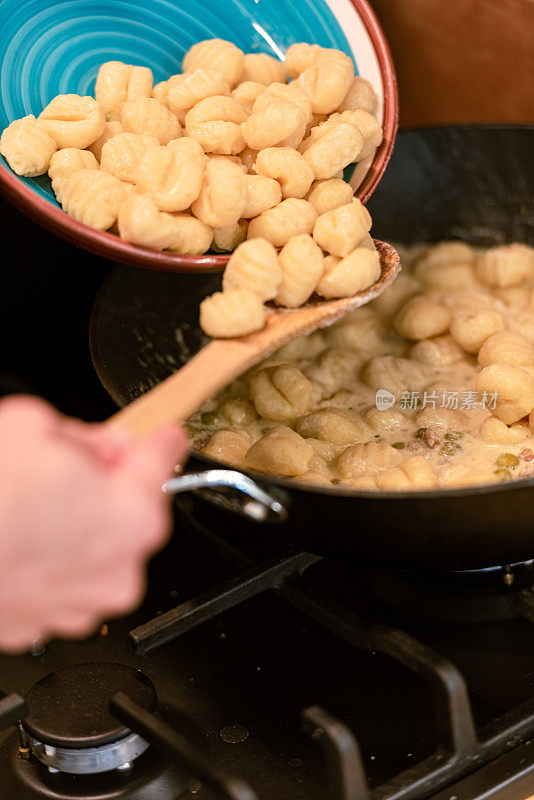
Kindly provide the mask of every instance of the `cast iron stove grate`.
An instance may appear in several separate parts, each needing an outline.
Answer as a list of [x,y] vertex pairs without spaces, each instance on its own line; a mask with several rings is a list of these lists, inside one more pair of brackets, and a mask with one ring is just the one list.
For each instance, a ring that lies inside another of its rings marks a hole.
[[[319,795],[326,800],[450,800],[519,800],[534,790],[534,740],[534,702],[525,702],[485,727],[476,727],[466,681],[458,669],[447,659],[410,634],[398,628],[372,623],[352,611],[343,593],[331,591],[331,583],[318,580],[319,570],[327,566],[346,589],[339,567],[307,553],[278,553],[251,558],[252,545],[236,546],[230,538],[222,538],[195,519],[194,538],[240,572],[238,576],[134,628],[129,635],[137,658],[141,657],[148,666],[169,648],[159,647],[195,628],[208,629],[213,619],[263,592],[270,592],[308,618],[332,634],[354,649],[387,654],[431,686],[439,745],[430,756],[421,755],[419,763],[393,777],[389,774],[378,781],[367,776],[353,726],[339,720],[339,707],[334,714],[327,711],[330,700],[321,699],[324,707],[301,704],[304,731],[325,752],[320,762],[328,762],[329,774],[318,764],[326,789]],[[135,770],[161,759],[176,770],[175,789],[167,796],[172,800],[186,792],[190,777],[196,777],[207,790],[199,789],[199,797],[251,800],[263,797],[265,788],[249,768],[247,777],[253,788],[221,767],[220,757],[209,757],[206,750],[157,711],[143,706],[126,691],[111,698],[112,715],[123,723],[121,737],[128,729],[153,745],[137,761],[132,774],[91,776],[69,798],[93,797],[87,786],[102,786],[103,797],[160,799],[160,795],[129,793],[127,781],[135,779]],[[0,713],[7,725],[27,716],[24,701],[13,694],[0,702]],[[108,777],[113,785],[122,786],[122,794],[109,794]],[[513,780],[514,793],[502,794],[500,790]],[[4,800],[2,770],[0,764],[0,797]],[[524,616],[530,616],[528,601],[520,609]],[[31,799],[57,796],[36,792]],[[175,683],[178,705],[182,684]],[[23,762],[22,769],[36,768],[29,762]],[[276,602],[265,597],[266,608]],[[12,752],[17,736],[11,735]],[[231,769],[241,772],[238,761]],[[154,651],[148,659],[142,655]]]
[[[238,576],[154,618],[131,631],[130,638],[135,653],[144,654],[182,635],[228,610],[264,592],[272,592],[296,609],[355,648],[388,655],[415,673],[431,686],[437,730],[440,744],[431,756],[374,789],[369,789],[357,739],[346,725],[319,706],[309,707],[302,712],[303,730],[323,747],[331,771],[330,796],[333,800],[420,800],[453,785],[458,780],[520,746],[529,743],[528,756],[522,751],[517,761],[522,765],[528,760],[528,781],[534,791],[534,756],[529,741],[534,735],[534,697],[480,729],[476,729],[466,682],[456,665],[401,629],[368,622],[331,596],[309,584],[303,586],[300,579],[309,568],[323,559],[305,552],[289,552],[257,563],[241,548],[224,540],[196,521],[193,527],[221,556],[242,570]],[[517,611],[532,620],[531,587],[523,591]],[[446,793],[435,800],[444,800],[451,795]]]

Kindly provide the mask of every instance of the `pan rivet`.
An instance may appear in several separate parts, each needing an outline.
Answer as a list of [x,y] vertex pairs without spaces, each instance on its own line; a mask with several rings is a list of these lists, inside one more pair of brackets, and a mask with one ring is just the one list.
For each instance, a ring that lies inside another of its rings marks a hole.
[[509,565],[505,565],[503,569],[502,579],[505,586],[510,587],[512,586],[515,580],[515,576],[511,569]]

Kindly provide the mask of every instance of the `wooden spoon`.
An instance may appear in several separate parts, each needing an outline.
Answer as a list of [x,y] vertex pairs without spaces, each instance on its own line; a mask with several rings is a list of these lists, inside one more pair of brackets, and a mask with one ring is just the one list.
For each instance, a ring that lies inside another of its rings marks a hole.
[[292,339],[330,325],[343,316],[377,297],[392,283],[400,270],[399,255],[390,244],[375,240],[381,263],[381,276],[372,286],[351,297],[325,301],[314,296],[307,304],[294,310],[275,307],[267,317],[266,326],[261,330],[241,338],[213,340],[179,370],[113,416],[109,422],[120,426],[136,436],[146,435],[166,424],[179,420],[185,420],[207,400],[246,370]]

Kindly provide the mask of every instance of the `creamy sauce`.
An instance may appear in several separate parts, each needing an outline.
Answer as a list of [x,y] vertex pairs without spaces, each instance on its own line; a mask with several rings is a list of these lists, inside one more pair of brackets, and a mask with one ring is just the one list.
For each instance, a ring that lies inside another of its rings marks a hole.
[[[488,274],[479,266],[482,254],[461,243],[444,243],[432,248],[419,248],[401,252],[403,271],[395,284],[376,300],[330,328],[295,341],[235,381],[189,420],[188,427],[194,448],[233,466],[258,470],[311,483],[368,489],[400,490],[471,485],[521,477],[534,473],[534,441],[528,415],[508,426],[494,415],[500,392],[477,391],[477,377],[482,369],[476,356],[489,334],[503,330],[522,333],[527,349],[534,343],[534,250],[530,275],[528,252],[517,282],[502,287],[509,280]],[[424,303],[413,310],[415,297]]]

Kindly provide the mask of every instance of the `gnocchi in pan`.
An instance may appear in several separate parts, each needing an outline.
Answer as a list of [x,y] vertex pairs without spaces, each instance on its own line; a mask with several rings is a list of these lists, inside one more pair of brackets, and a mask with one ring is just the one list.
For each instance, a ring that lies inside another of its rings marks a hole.
[[[481,251],[460,242],[444,242],[432,247],[401,251],[403,273],[382,296],[328,328],[292,342],[236,380],[190,419],[187,426],[194,448],[223,462],[312,484],[373,491],[398,491],[455,488],[509,480],[534,474],[534,248],[521,244],[502,245]],[[322,283],[350,256],[324,256],[314,237],[304,233],[290,240],[277,258],[282,277],[276,291],[285,303],[301,301],[320,273]],[[271,265],[269,294],[273,296],[278,278],[274,266],[274,250],[268,250]],[[232,291],[254,291],[254,285],[245,283],[244,265],[236,264],[243,286]],[[372,258],[374,252],[361,246],[358,250]],[[297,256],[287,259],[293,248],[298,239]],[[323,189],[325,203],[333,190]],[[334,266],[320,266],[321,258]],[[260,239],[246,244],[257,248]]]
[[[353,201],[352,187],[341,178],[344,167],[368,157],[381,142],[383,132],[373,113],[376,99],[372,84],[354,73],[354,62],[343,52],[301,42],[288,48],[285,61],[263,53],[246,54],[231,42],[213,38],[194,44],[183,58],[182,72],[155,84],[151,69],[114,60],[101,65],[96,81],[95,98],[70,93],[54,97],[37,118],[33,114],[9,124],[0,138],[0,152],[18,175],[32,178],[48,173],[59,204],[78,220],[101,230],[118,229],[120,236],[142,247],[199,255],[208,251],[231,252],[245,239],[261,236],[277,247],[285,246],[293,236],[312,235],[327,253],[343,258],[357,245],[353,234],[341,252],[328,249],[334,235],[325,221],[314,234],[315,219]],[[132,191],[152,201],[134,207],[130,201]],[[122,196],[128,204],[123,214],[116,205]],[[290,303],[310,292],[291,293]],[[201,224],[184,223],[184,214]],[[491,263],[480,269],[493,270]],[[82,169],[90,174],[76,176]],[[155,230],[147,229],[151,219]]]

